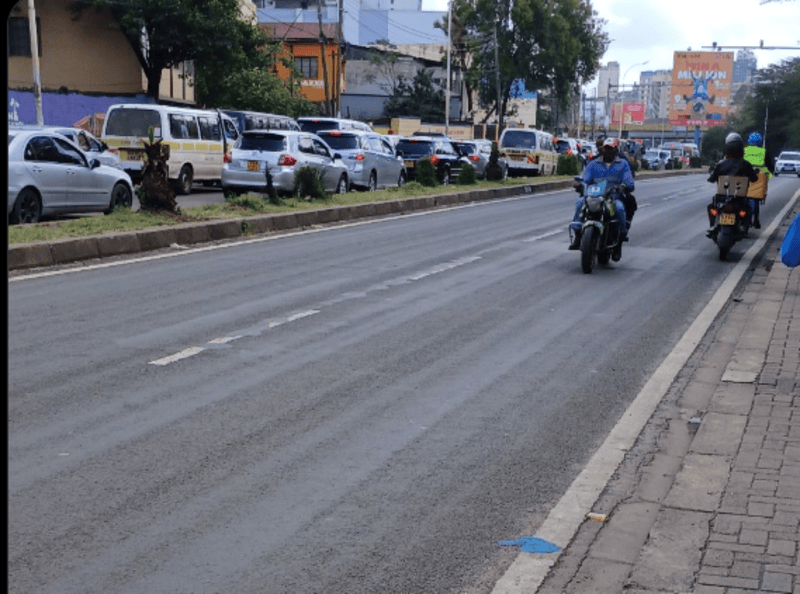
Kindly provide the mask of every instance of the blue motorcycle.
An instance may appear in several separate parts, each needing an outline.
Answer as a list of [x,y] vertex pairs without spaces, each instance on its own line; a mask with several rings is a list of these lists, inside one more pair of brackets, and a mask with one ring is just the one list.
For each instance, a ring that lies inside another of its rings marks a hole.
[[[596,264],[606,265],[611,260],[615,248],[621,245],[622,241],[616,210],[615,199],[623,194],[624,188],[622,184],[605,180],[582,187],[583,204],[581,214],[583,222],[580,234],[581,267],[584,273],[588,274],[592,272]],[[571,240],[574,240],[574,231],[570,229]],[[575,182],[582,182],[581,177],[575,177]],[[619,259],[619,253],[615,260]]]

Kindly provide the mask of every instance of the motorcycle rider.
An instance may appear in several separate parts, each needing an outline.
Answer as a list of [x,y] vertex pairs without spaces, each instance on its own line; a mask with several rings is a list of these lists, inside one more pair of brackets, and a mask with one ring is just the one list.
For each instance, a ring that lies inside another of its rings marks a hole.
[[[758,132],[752,132],[748,138],[748,145],[744,150],[744,159],[754,167],[762,168],[766,167],[769,172],[767,175],[774,174],[774,161],[768,151],[762,147],[763,139],[762,135]],[[757,229],[761,228],[759,217],[761,200],[751,198],[749,201],[752,213],[752,226]]]
[[[635,184],[633,174],[628,160],[620,157],[617,150],[617,142],[615,138],[608,137],[603,141],[602,150],[602,158],[595,158],[587,165],[582,174],[583,185],[587,185],[605,180],[623,185],[623,190],[633,190]],[[614,201],[617,221],[619,225],[621,242],[612,251],[612,260],[617,261],[621,258],[621,243],[628,240],[628,225],[625,205],[619,196]],[[573,231],[573,242],[569,245],[569,250],[577,250],[580,246],[580,236],[582,228],[582,215],[583,198],[579,198],[576,204],[574,216],[570,227]]]
[[[708,179],[709,182],[716,183],[720,176],[728,176],[747,177],[751,182],[758,181],[758,176],[751,163],[744,159],[744,142],[738,133],[732,132],[725,137],[725,158],[716,164]],[[709,224],[711,228],[707,233],[708,237],[715,239],[715,217],[711,215],[710,208],[714,208],[715,200],[713,197],[708,209]],[[750,210],[747,198],[741,198],[741,203],[738,207]]]

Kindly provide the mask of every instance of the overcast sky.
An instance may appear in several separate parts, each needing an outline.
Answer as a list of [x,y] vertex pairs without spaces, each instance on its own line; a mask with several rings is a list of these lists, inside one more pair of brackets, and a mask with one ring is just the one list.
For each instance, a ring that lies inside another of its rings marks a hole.
[[[617,61],[620,65],[621,83],[628,85],[638,81],[641,70],[671,70],[674,51],[706,51],[703,46],[711,46],[713,41],[722,46],[758,46],[762,39],[765,47],[774,46],[793,47],[797,50],[755,50],[759,68],[793,57],[800,57],[800,0],[763,3],[758,0],[591,0],[600,17],[607,21],[605,29],[612,41],[601,62]],[[447,10],[447,0],[423,0],[423,10]],[[587,92],[593,92],[596,82],[586,86]],[[646,65],[636,65],[648,61]]]

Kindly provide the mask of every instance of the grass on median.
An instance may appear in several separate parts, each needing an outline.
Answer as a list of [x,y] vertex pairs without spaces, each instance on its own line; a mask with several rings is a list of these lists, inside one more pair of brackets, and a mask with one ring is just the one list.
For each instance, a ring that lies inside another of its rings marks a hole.
[[[346,194],[332,194],[327,199],[307,201],[303,198],[283,198],[279,205],[271,203],[266,195],[253,193],[227,198],[225,204],[216,204],[181,209],[181,215],[158,215],[142,211],[120,208],[105,216],[84,216],[79,218],[55,220],[36,224],[10,225],[8,229],[8,244],[16,244],[69,238],[95,236],[105,233],[132,231],[213,219],[242,218],[264,214],[292,212],[330,207],[401,199],[418,196],[452,193],[537,182],[532,178],[518,178],[501,181],[479,181],[474,184],[425,187],[416,182],[407,183],[403,188],[396,187],[370,192],[351,191]],[[554,181],[565,177],[535,178],[541,181]]]

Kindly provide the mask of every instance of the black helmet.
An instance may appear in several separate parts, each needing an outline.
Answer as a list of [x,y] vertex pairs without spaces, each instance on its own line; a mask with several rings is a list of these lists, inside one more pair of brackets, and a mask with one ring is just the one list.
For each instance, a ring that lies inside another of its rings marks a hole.
[[732,132],[725,137],[725,154],[733,156],[742,156],[744,152],[744,143],[741,137],[738,133]]

